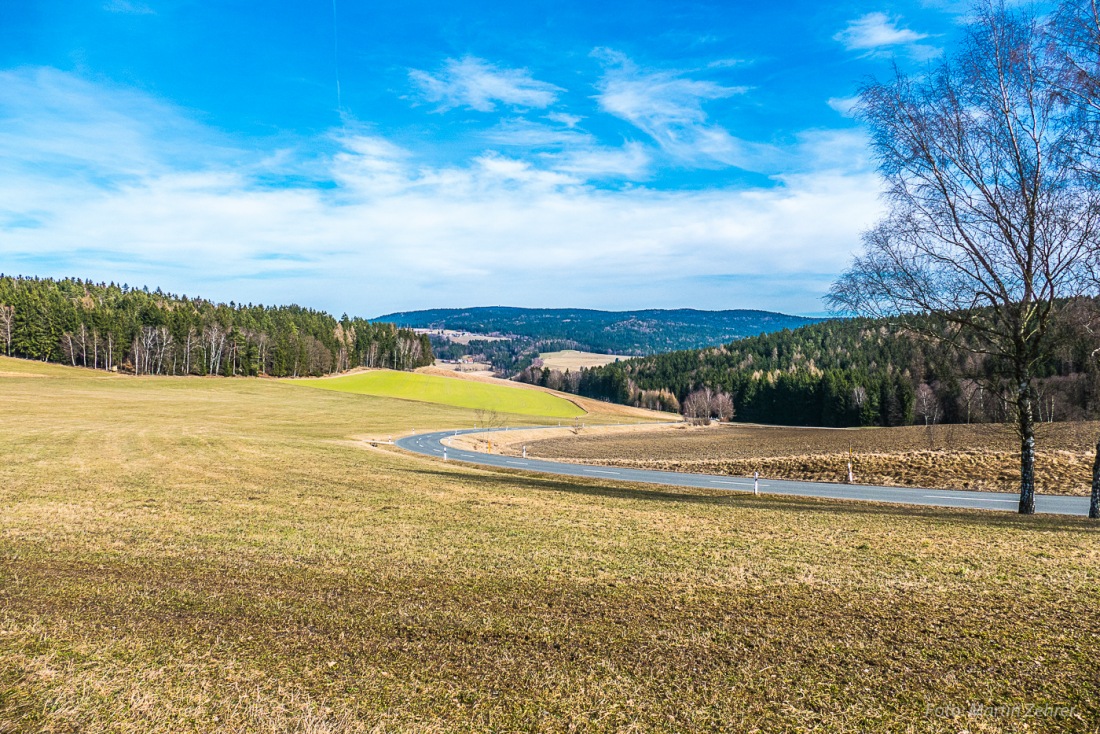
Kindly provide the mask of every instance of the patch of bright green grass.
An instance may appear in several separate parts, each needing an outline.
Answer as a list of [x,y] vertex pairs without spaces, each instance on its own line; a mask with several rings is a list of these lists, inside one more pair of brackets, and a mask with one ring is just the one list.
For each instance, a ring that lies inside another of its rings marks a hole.
[[572,402],[541,391],[417,373],[378,370],[335,378],[297,381],[293,384],[335,391],[419,401],[472,409],[494,410],[502,413],[559,418],[569,418],[585,415],[585,411]]

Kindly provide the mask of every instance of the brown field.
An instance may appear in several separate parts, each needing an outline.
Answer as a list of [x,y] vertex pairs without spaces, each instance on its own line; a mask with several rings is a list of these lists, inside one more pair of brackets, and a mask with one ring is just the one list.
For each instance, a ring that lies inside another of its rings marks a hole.
[[493,373],[492,364],[476,362],[466,363],[443,362],[436,360],[432,366],[437,369],[454,372],[480,375],[483,376],[492,377]]
[[564,372],[567,370],[576,371],[583,368],[599,367],[619,360],[630,359],[627,356],[586,352],[574,350],[562,350],[564,351],[540,353],[539,357],[542,361],[544,367]]
[[443,329],[436,329],[414,328],[413,331],[420,334],[428,334],[442,337],[451,342],[463,345],[467,345],[472,341],[504,341],[510,337],[504,336],[494,336],[472,333],[468,332]]
[[[471,410],[311,389],[273,380],[111,377],[0,358],[0,450],[0,732],[744,732],[902,732],[1095,731],[1100,717],[1100,532],[1085,519],[937,510],[670,489],[491,472],[359,445],[351,437],[472,424]],[[1028,718],[1017,711],[971,718],[970,705],[1066,705],[1061,718]]]
[[[609,465],[744,476],[759,471],[765,477],[841,483],[846,480],[849,444],[852,448],[855,479],[860,484],[1016,492],[1019,474],[1016,435],[1012,427],[998,424],[846,430],[756,426],[732,424],[702,428],[652,429],[613,434],[590,430],[576,434],[566,430],[549,439],[540,431],[509,438],[501,448],[514,454],[519,444],[527,444],[530,456]],[[1090,491],[1096,440],[1100,439],[1100,423],[1042,423],[1037,430],[1037,490],[1053,494],[1087,495]]]

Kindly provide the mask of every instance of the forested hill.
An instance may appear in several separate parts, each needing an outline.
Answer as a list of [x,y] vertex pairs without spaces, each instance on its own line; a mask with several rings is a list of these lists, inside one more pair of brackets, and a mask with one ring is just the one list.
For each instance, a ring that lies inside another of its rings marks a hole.
[[[1010,418],[1012,386],[999,363],[898,328],[885,321],[858,319],[826,322],[745,339],[715,348],[681,351],[628,360],[570,375],[556,374],[534,367],[525,370],[520,379],[611,401],[673,410],[693,391],[706,388],[731,395],[737,420],[775,424],[836,426],[893,425],[917,423],[1003,421]],[[1036,411],[1040,421],[1100,418],[1100,373],[1092,353],[1097,337],[1068,323],[1060,326],[1066,336],[1055,357],[1035,367]]]
[[666,310],[659,309],[616,312],[581,309],[537,309],[502,307],[480,307],[465,309],[442,309],[402,312],[380,316],[378,320],[409,327],[449,329],[476,333],[527,337],[538,340],[574,342],[582,350],[616,354],[643,355],[722,344],[743,337],[798,327],[818,320],[763,311],[747,310],[708,311],[688,309]]
[[317,376],[358,366],[410,369],[434,362],[429,338],[391,324],[344,316],[339,320],[324,312],[293,306],[273,306],[216,303],[202,299],[75,279],[54,280],[0,275],[0,350],[7,355],[135,374]]

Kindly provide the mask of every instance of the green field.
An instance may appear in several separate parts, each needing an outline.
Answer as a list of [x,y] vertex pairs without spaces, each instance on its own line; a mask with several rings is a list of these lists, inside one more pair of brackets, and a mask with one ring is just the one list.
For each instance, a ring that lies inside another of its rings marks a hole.
[[[930,732],[1095,731],[1100,717],[1100,532],[1085,519],[937,510],[647,486],[489,471],[362,445],[355,436],[473,424],[473,410],[303,388],[270,379],[132,378],[0,358],[0,732],[298,732],[314,734],[373,732]],[[1018,712],[971,717],[971,705],[1072,706],[1066,719],[1039,719]]]
[[296,380],[292,384],[341,392],[418,401],[461,408],[494,410],[501,413],[552,418],[570,418],[585,415],[585,411],[570,401],[545,392],[517,387],[510,387],[468,380],[415,373],[384,370],[374,370],[341,377],[309,380]]

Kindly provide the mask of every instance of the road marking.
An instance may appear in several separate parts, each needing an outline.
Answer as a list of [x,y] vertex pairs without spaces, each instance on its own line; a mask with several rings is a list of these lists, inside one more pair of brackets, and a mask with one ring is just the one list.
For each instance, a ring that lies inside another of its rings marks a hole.
[[951,496],[933,495],[923,495],[924,498],[946,499],[950,499],[962,501],[996,502],[1001,503],[1007,503],[1014,504],[1018,502],[1017,500],[1000,499],[990,498],[964,497]]
[[[814,486],[810,483],[778,481],[775,486],[780,487],[779,491],[807,497],[820,497],[847,500],[888,502],[892,500],[887,496],[869,496],[861,491],[850,494],[836,493],[837,489]],[[415,437],[411,436],[396,441],[382,442],[420,450],[424,453],[441,453],[437,447],[443,444],[436,436],[426,434]],[[979,497],[935,494],[922,496],[922,498],[939,500],[941,503],[919,503],[925,506],[941,506],[943,501],[971,502],[986,502],[1016,505],[1018,500],[986,497]],[[490,461],[483,452],[454,452],[453,456],[486,466],[501,465]],[[574,475],[575,469],[568,465],[558,465],[536,460],[544,472],[565,476]],[[752,481],[737,481],[705,479],[705,484],[690,483],[694,486],[721,485],[752,486]],[[577,468],[583,473],[593,473],[622,476],[622,472],[593,469],[581,466]],[[1082,512],[1069,512],[1067,507],[1060,513],[1052,512],[1052,514],[1086,514]],[[689,476],[694,480],[698,475],[685,473],[678,475],[686,480]],[[674,481],[655,481],[661,484],[674,484],[677,474],[673,473]],[[471,429],[462,433],[477,433],[486,431]],[[869,489],[856,485],[851,490]],[[508,461],[506,463],[525,466],[529,465]],[[760,483],[761,489],[771,485]],[[1051,498],[1050,503],[1056,502],[1057,498]],[[1045,509],[1047,498],[1043,497]],[[629,476],[639,476],[632,472]],[[1071,503],[1074,498],[1067,498]],[[638,481],[649,481],[644,478]]]
[[525,466],[528,464],[525,462],[507,461],[504,463],[515,465]]

